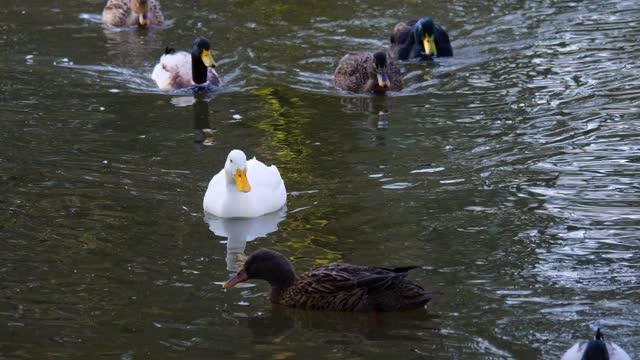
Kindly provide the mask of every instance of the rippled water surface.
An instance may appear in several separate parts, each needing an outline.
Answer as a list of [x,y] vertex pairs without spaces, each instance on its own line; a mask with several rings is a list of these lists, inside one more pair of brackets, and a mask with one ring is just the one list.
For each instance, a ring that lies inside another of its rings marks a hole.
[[[412,358],[555,359],[575,341],[589,338],[597,326],[637,359],[640,355],[640,10],[637,1],[453,1],[449,2],[327,1],[162,1],[169,24],[160,29],[113,31],[99,23],[102,1],[4,1],[0,13],[0,346],[0,358],[268,358],[371,359]],[[260,247],[274,248],[291,257],[299,272],[329,261],[392,266],[423,264],[410,278],[440,294],[425,311],[396,314],[323,314],[272,307],[267,299],[268,285],[259,282],[225,291],[220,286],[249,253]],[[431,15],[450,32],[456,57],[429,64],[402,63],[406,90],[386,97],[353,96],[331,87],[333,65],[346,52],[384,48],[394,23],[420,15]],[[287,211],[241,225],[203,217],[201,201],[208,182],[232,148],[241,148],[265,162],[278,164],[289,191]],[[149,74],[166,46],[187,49],[197,35],[209,36],[226,87],[208,97],[195,99],[188,94],[157,91]]]

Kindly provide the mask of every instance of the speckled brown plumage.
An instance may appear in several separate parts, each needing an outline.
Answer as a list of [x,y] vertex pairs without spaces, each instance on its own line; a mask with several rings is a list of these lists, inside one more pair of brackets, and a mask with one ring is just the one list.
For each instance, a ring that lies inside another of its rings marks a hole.
[[147,16],[151,25],[160,25],[164,24],[164,17],[157,0],[109,0],[103,10],[102,17],[103,23],[116,27],[126,27],[139,25],[139,19],[140,13],[136,12],[142,2],[146,1],[148,8]]
[[330,311],[349,311],[354,312],[377,311],[381,312],[410,310],[424,307],[432,298],[431,294],[418,285],[407,280],[407,273],[411,268],[384,269],[383,268],[334,263],[320,266],[298,277],[288,259],[278,252],[262,248],[250,256],[236,277],[228,282],[225,287],[231,287],[240,282],[250,279],[262,279],[268,281],[272,287],[270,298],[272,302],[290,307]]
[[383,92],[388,90],[393,91],[400,91],[402,88],[402,77],[399,69],[388,54],[379,51],[386,57],[384,73],[385,72],[391,85],[389,89],[380,88],[375,73],[374,54],[370,53],[355,53],[345,55],[339,62],[334,75],[334,86],[340,89],[355,92]]

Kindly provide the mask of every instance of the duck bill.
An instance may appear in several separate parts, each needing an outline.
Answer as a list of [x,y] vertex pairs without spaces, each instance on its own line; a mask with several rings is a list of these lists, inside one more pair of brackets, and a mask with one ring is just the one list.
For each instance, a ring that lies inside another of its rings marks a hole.
[[425,50],[425,54],[431,56],[436,56],[437,54],[437,50],[435,44],[434,36],[433,35],[431,36],[427,36],[423,41],[423,45]]
[[247,172],[246,168],[244,169],[237,169],[235,176],[235,180],[238,191],[242,192],[247,193],[251,191],[251,187],[248,180],[246,173]]
[[243,270],[241,270],[231,279],[224,284],[223,287],[224,289],[228,289],[233,287],[239,283],[240,283],[244,282],[248,280],[248,276],[247,273]]
[[387,75],[385,73],[381,72],[376,74],[378,75],[377,76],[378,86],[385,89],[389,89],[391,85]]
[[142,26],[147,26],[151,24],[151,22],[146,13],[143,13],[139,15],[139,25]]
[[217,65],[213,57],[211,50],[203,50],[201,56],[202,62],[208,67],[214,67],[214,69]]

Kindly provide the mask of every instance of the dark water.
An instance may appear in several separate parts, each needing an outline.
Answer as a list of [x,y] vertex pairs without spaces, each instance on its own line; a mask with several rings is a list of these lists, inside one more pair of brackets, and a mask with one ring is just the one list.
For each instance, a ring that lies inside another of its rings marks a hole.
[[[635,358],[640,357],[640,7],[637,1],[407,2],[394,8],[389,1],[181,1],[163,1],[165,16],[173,21],[163,29],[123,31],[106,30],[97,22],[103,1],[4,1],[0,11],[0,330],[0,358],[183,358],[320,358],[333,359],[446,358],[555,359],[576,340],[589,338],[597,326]],[[224,291],[220,285],[243,257],[261,246],[287,253],[300,271],[328,261],[384,265],[424,264],[410,278],[441,294],[426,311],[386,315],[322,314],[271,307],[265,283]],[[382,48],[395,22],[428,13],[449,30],[456,56],[430,65],[404,63],[406,90],[385,98],[343,94],[330,86],[334,62],[347,52]],[[201,201],[208,182],[233,147],[279,167],[289,191],[287,212],[241,226],[203,218]],[[209,36],[226,88],[205,100],[156,90],[149,74],[166,45],[186,49],[197,35]]]

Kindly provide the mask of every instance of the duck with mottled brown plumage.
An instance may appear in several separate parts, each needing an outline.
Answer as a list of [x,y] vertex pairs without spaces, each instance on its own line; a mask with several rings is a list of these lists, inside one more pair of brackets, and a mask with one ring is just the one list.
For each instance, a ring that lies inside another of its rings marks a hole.
[[105,24],[116,27],[144,26],[153,25],[164,25],[164,18],[158,0],[109,0],[103,10],[102,16],[102,20]]
[[286,257],[275,251],[261,248],[250,256],[236,276],[224,284],[224,288],[230,288],[239,283],[252,279],[260,279],[269,282],[271,286],[270,300],[274,303],[296,308],[331,311],[373,312],[405,311],[424,307],[432,298],[431,294],[418,285],[406,279],[408,271],[415,267],[409,267],[390,269],[334,263],[320,266],[299,276],[295,272],[292,264]]
[[387,91],[400,91],[402,88],[402,77],[398,68],[385,51],[379,51],[375,53],[355,53],[345,55],[339,62],[334,75],[334,84],[337,88],[354,92],[370,92],[383,93]]

